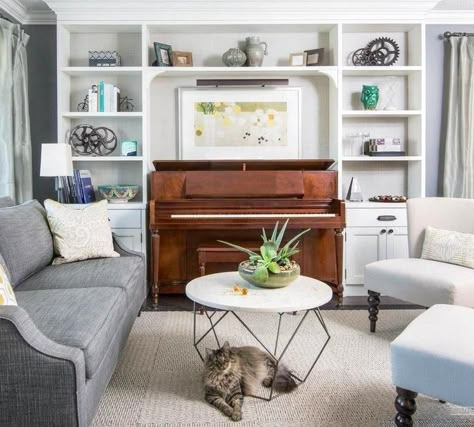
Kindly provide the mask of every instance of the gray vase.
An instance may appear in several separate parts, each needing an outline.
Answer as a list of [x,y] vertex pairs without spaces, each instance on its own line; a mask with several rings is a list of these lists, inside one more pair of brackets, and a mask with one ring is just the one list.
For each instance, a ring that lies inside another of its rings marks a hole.
[[241,66],[245,64],[247,60],[247,57],[245,53],[241,50],[237,48],[231,48],[223,54],[222,59],[223,63],[227,66],[230,67],[234,67]]
[[[246,40],[247,44],[246,48],[247,60],[249,66],[255,66],[257,67],[262,65],[264,57],[264,55],[267,55],[267,46],[266,42],[260,42],[259,36],[253,36],[251,37],[247,37]],[[265,48],[262,47],[264,44]]]

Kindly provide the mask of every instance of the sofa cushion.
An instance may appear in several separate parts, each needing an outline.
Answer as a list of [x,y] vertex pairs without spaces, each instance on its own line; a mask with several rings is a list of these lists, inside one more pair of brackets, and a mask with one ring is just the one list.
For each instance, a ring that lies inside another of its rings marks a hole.
[[431,306],[435,304],[453,304],[474,307],[474,270],[469,268],[435,261],[416,258],[408,258],[404,259],[393,259],[378,261],[365,266],[365,285],[367,289],[413,303],[425,306]]
[[101,287],[103,288],[58,289],[35,291],[24,291],[16,292],[18,305],[25,309],[40,331],[49,338],[57,343],[78,348],[83,350],[86,368],[86,377],[89,379],[93,377],[114,337],[123,315],[127,312],[127,300],[125,291],[117,287]]
[[53,264],[60,264],[95,258],[110,257],[118,257],[120,256],[114,249],[112,233],[108,217],[107,201],[106,200],[76,208],[49,199],[44,202],[47,213],[48,222],[53,235],[54,249],[56,254],[60,256],[54,259]]
[[53,289],[92,288],[93,287],[116,287],[125,289],[129,296],[132,288],[137,286],[137,278],[141,276],[145,267],[141,257],[129,256],[124,256],[119,258],[109,258],[89,260],[59,265],[52,265],[45,268],[18,285],[18,290],[23,291],[30,290]]
[[400,387],[453,403],[465,406],[474,406],[473,384],[474,380],[474,340],[471,339],[474,334],[474,310],[470,308],[447,305],[435,305],[415,319],[391,344],[392,379],[394,384]]
[[51,263],[53,256],[53,243],[52,238],[46,218],[46,212],[37,200],[32,200],[17,206],[9,207],[0,209],[0,253],[3,258],[10,276],[10,279],[13,287],[23,280]]
[[0,197],[0,208],[6,207],[10,207],[15,205],[14,201],[9,197]]

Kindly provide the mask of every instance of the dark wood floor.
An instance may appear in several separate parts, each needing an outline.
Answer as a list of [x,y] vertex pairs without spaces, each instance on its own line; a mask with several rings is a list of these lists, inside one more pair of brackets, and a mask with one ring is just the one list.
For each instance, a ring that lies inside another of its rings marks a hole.
[[[193,311],[193,303],[184,295],[167,294],[169,295],[160,295],[160,301],[158,305],[153,304],[150,298],[147,299],[143,307],[143,311]],[[341,306],[337,306],[333,300],[331,302],[322,307],[322,309],[329,310],[333,310],[337,309],[342,310],[367,310],[367,297],[345,297]],[[381,297],[380,309],[411,309],[420,308],[420,307],[389,297]]]

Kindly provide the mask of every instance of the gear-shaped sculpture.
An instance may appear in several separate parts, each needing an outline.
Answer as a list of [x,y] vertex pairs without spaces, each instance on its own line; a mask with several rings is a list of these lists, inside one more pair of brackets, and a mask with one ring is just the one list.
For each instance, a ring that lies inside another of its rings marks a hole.
[[103,156],[111,154],[117,146],[117,136],[112,130],[105,127],[100,127],[94,128],[93,126],[86,124],[80,124],[71,130],[69,137],[69,143],[74,151],[81,156],[95,155],[96,156]]
[[356,49],[352,56],[352,63],[356,66],[389,66],[394,64],[398,59],[400,55],[400,50],[398,44],[393,39],[386,37],[380,37],[369,42],[365,48]]
[[398,59],[400,55],[400,50],[398,45],[395,40],[387,37],[381,37],[375,39],[368,43],[366,48],[369,52],[370,62],[372,63],[369,65],[388,66],[393,65]]

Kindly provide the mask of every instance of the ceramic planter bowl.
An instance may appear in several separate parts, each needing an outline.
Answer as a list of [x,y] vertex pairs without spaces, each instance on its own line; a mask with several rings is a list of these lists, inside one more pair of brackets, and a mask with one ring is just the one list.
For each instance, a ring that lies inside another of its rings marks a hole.
[[254,274],[255,270],[253,267],[249,266],[247,261],[245,261],[241,263],[240,262],[238,270],[240,276],[249,283],[258,287],[267,288],[280,288],[288,286],[292,282],[298,278],[300,274],[300,267],[298,264],[294,264],[294,268],[292,270],[284,271],[278,274],[276,274],[269,272],[267,280],[259,280]]

